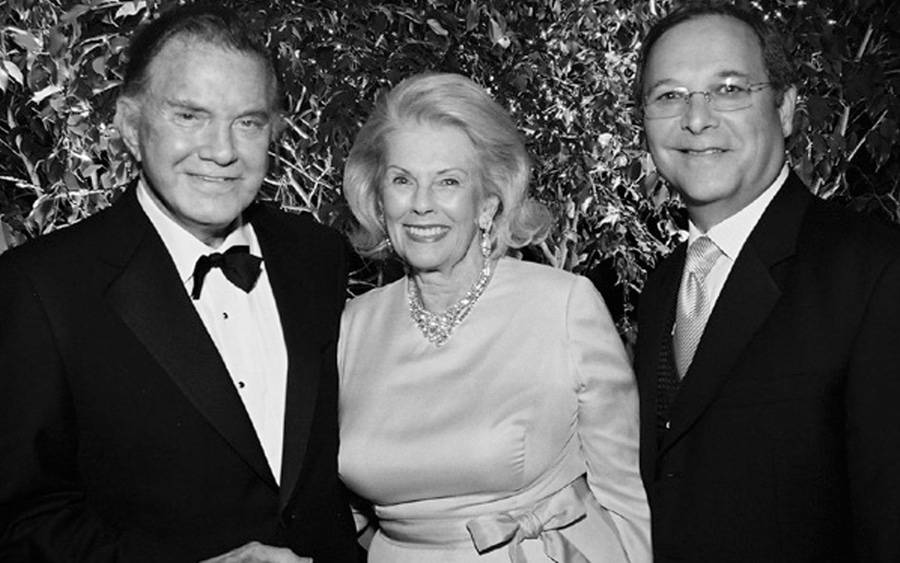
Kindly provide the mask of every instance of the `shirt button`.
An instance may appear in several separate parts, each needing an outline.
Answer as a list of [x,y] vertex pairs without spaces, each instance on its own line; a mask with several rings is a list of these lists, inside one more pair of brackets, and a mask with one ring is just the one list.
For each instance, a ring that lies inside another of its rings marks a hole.
[[241,381],[238,381],[237,384],[239,389],[242,389],[246,387],[245,382]]
[[666,421],[665,426],[665,427],[667,430],[670,429],[671,425],[671,421]]
[[222,315],[224,317],[222,318],[227,320],[229,317],[228,313],[227,312],[223,312]]

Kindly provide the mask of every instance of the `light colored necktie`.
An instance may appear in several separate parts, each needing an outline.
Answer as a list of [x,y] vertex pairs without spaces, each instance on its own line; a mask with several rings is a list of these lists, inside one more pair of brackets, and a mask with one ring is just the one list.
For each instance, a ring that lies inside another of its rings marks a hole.
[[722,253],[713,241],[706,236],[702,236],[694,241],[688,248],[679,292],[673,342],[676,367],[680,377],[684,377],[690,365],[710,313],[711,305],[708,291],[705,284],[705,279]]

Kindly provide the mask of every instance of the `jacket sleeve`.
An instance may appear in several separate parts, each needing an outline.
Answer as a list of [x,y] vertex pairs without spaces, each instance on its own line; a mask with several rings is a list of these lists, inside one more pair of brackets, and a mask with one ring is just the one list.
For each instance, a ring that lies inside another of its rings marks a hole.
[[578,382],[578,412],[577,431],[587,463],[588,484],[599,504],[609,512],[631,563],[649,563],[652,559],[649,509],[639,470],[639,427],[637,386],[623,344],[602,298],[586,278],[577,277],[567,303],[567,330]]
[[895,258],[882,272],[869,297],[861,327],[856,336],[852,350],[846,382],[846,418],[845,429],[852,522],[856,560],[877,563],[900,562],[900,442],[900,408],[896,405],[900,397],[900,258]]
[[67,385],[66,368],[54,337],[54,333],[40,296],[27,276],[6,256],[0,256],[0,560],[5,562],[60,561],[79,561],[83,562],[185,560],[180,554],[136,533],[124,533],[103,523],[89,508],[79,473],[77,459],[78,443],[76,411]]

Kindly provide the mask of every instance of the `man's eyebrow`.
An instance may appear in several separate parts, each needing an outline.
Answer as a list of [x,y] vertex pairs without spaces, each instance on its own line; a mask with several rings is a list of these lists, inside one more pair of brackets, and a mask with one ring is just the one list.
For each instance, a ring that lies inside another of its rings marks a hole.
[[168,107],[172,107],[180,109],[185,109],[198,112],[207,112],[209,111],[195,103],[188,100],[180,99],[168,99],[163,102]]
[[[750,73],[744,71],[727,69],[717,72],[715,76],[717,79],[736,78],[750,79]],[[659,87],[678,83],[679,82],[672,78],[664,78],[651,83],[647,89],[647,91],[651,91]]]
[[673,79],[669,78],[665,78],[656,81],[652,83],[647,87],[647,91],[650,91],[659,87],[675,83],[677,82]]
[[734,70],[725,70],[718,72],[716,76],[719,78],[743,78],[748,79],[750,76],[750,74],[744,71]]
[[238,115],[238,118],[243,118],[250,117],[257,118],[265,120],[270,119],[273,114],[268,111],[260,108],[261,109],[251,109],[244,112]]
[[[215,113],[189,100],[173,98],[164,101],[164,105],[171,108],[187,110],[195,112],[208,114]],[[235,118],[244,118],[249,117],[258,118],[263,120],[267,120],[271,118],[272,114],[264,108],[251,108],[237,115]]]

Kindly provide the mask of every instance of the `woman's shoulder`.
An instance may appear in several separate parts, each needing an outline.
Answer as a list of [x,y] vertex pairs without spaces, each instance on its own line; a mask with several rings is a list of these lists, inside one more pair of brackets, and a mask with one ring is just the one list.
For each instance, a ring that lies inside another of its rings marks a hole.
[[566,292],[571,290],[572,286],[584,282],[590,283],[586,278],[568,271],[543,264],[525,261],[509,257],[500,259],[499,271],[503,272],[503,276],[511,283],[525,287],[532,287],[536,290],[543,291],[557,290]]
[[386,285],[368,290],[364,293],[349,300],[345,307],[344,313],[345,317],[361,314],[377,310],[390,304],[403,295],[405,291],[405,278],[401,278]]
[[513,258],[502,258],[497,271],[497,290],[495,294],[499,303],[512,310],[526,310],[554,315],[565,313],[575,303],[592,302],[600,296],[592,282],[581,275],[547,265],[517,260]]

